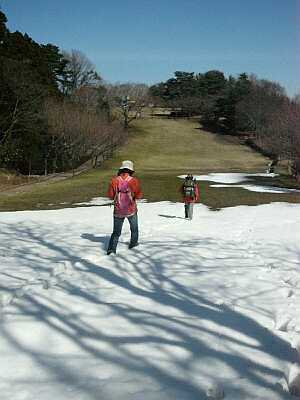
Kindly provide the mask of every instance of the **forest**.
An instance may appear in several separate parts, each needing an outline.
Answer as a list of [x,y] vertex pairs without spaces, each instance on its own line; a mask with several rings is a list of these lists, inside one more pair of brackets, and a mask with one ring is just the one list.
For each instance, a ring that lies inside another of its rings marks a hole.
[[117,111],[124,114],[121,104],[125,93],[138,97],[143,97],[148,86],[141,84],[106,84],[88,58],[80,50],[62,51],[53,44],[38,44],[29,35],[18,32],[11,32],[6,28],[7,18],[0,10],[0,167],[12,170],[22,174],[47,174],[69,170],[73,170],[87,161],[91,161],[96,167],[104,158],[109,157],[117,145],[126,141],[127,131],[124,127],[124,115],[119,116]]

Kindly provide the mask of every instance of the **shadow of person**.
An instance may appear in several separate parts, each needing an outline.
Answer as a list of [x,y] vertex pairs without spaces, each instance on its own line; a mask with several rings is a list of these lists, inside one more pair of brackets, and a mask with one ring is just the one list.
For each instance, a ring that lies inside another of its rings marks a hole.
[[161,217],[173,219],[175,218],[180,219],[185,219],[184,217],[180,217],[172,215],[157,214]]
[[92,242],[101,243],[104,245],[106,245],[109,239],[109,236],[96,236],[93,234],[86,233],[82,233],[81,236],[84,239],[88,240]]

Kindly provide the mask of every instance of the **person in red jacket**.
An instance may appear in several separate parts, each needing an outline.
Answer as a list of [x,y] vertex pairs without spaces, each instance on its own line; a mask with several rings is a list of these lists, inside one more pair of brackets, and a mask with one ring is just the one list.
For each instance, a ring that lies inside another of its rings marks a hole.
[[129,160],[124,160],[118,172],[118,175],[113,177],[110,182],[108,192],[108,197],[114,201],[114,208],[113,231],[108,245],[107,254],[116,253],[119,238],[121,234],[124,221],[126,217],[130,225],[131,237],[129,245],[129,250],[137,246],[139,233],[138,230],[138,221],[136,199],[140,199],[142,196],[139,180],[135,177],[133,177],[134,171],[133,162]]
[[183,197],[183,200],[185,208],[185,218],[191,220],[193,217],[193,207],[195,202],[199,200],[200,194],[199,188],[196,182],[196,179],[193,178],[193,175],[189,174],[188,174],[180,188],[180,191]]

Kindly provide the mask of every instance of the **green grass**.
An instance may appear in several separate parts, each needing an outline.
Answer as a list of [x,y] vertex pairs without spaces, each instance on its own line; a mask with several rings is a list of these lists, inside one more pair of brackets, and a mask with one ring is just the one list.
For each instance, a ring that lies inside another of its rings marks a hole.
[[[232,137],[221,136],[200,130],[197,122],[192,120],[175,120],[164,118],[150,118],[139,120],[132,124],[128,141],[117,151],[113,159],[106,161],[101,168],[87,172],[75,177],[54,183],[45,182],[37,185],[29,192],[10,194],[0,193],[0,211],[60,208],[87,201],[94,197],[105,196],[110,177],[118,170],[122,160],[129,159],[134,161],[137,176],[141,179],[144,197],[151,201],[169,200],[174,201],[180,200],[178,189],[180,181],[176,176],[188,173],[199,174],[205,174],[211,172],[263,172],[268,162],[266,158],[247,147],[240,144]],[[215,188],[209,187],[209,182],[200,182],[201,201],[214,209],[242,204],[254,205],[276,201],[300,202],[300,194],[274,194],[250,192],[241,188]],[[272,183],[289,187],[298,187],[286,176],[281,176],[277,181],[272,179]]]
[[188,170],[200,172],[198,171],[247,170],[251,170],[265,168],[267,160],[263,157],[247,147],[236,144],[217,135],[201,131],[197,122],[189,120],[155,119],[140,120],[135,126],[137,131],[130,141],[130,145],[120,151],[121,158],[127,155],[135,160],[137,171],[162,170],[172,171],[179,170],[185,172]]

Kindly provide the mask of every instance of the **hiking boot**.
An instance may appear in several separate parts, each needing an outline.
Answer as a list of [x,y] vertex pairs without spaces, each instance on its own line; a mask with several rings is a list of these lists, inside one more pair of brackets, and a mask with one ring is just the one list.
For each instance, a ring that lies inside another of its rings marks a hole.
[[114,254],[116,254],[116,251],[110,249],[108,250],[107,251],[107,255]]
[[130,243],[128,247],[130,249],[131,249],[139,245],[139,243]]

